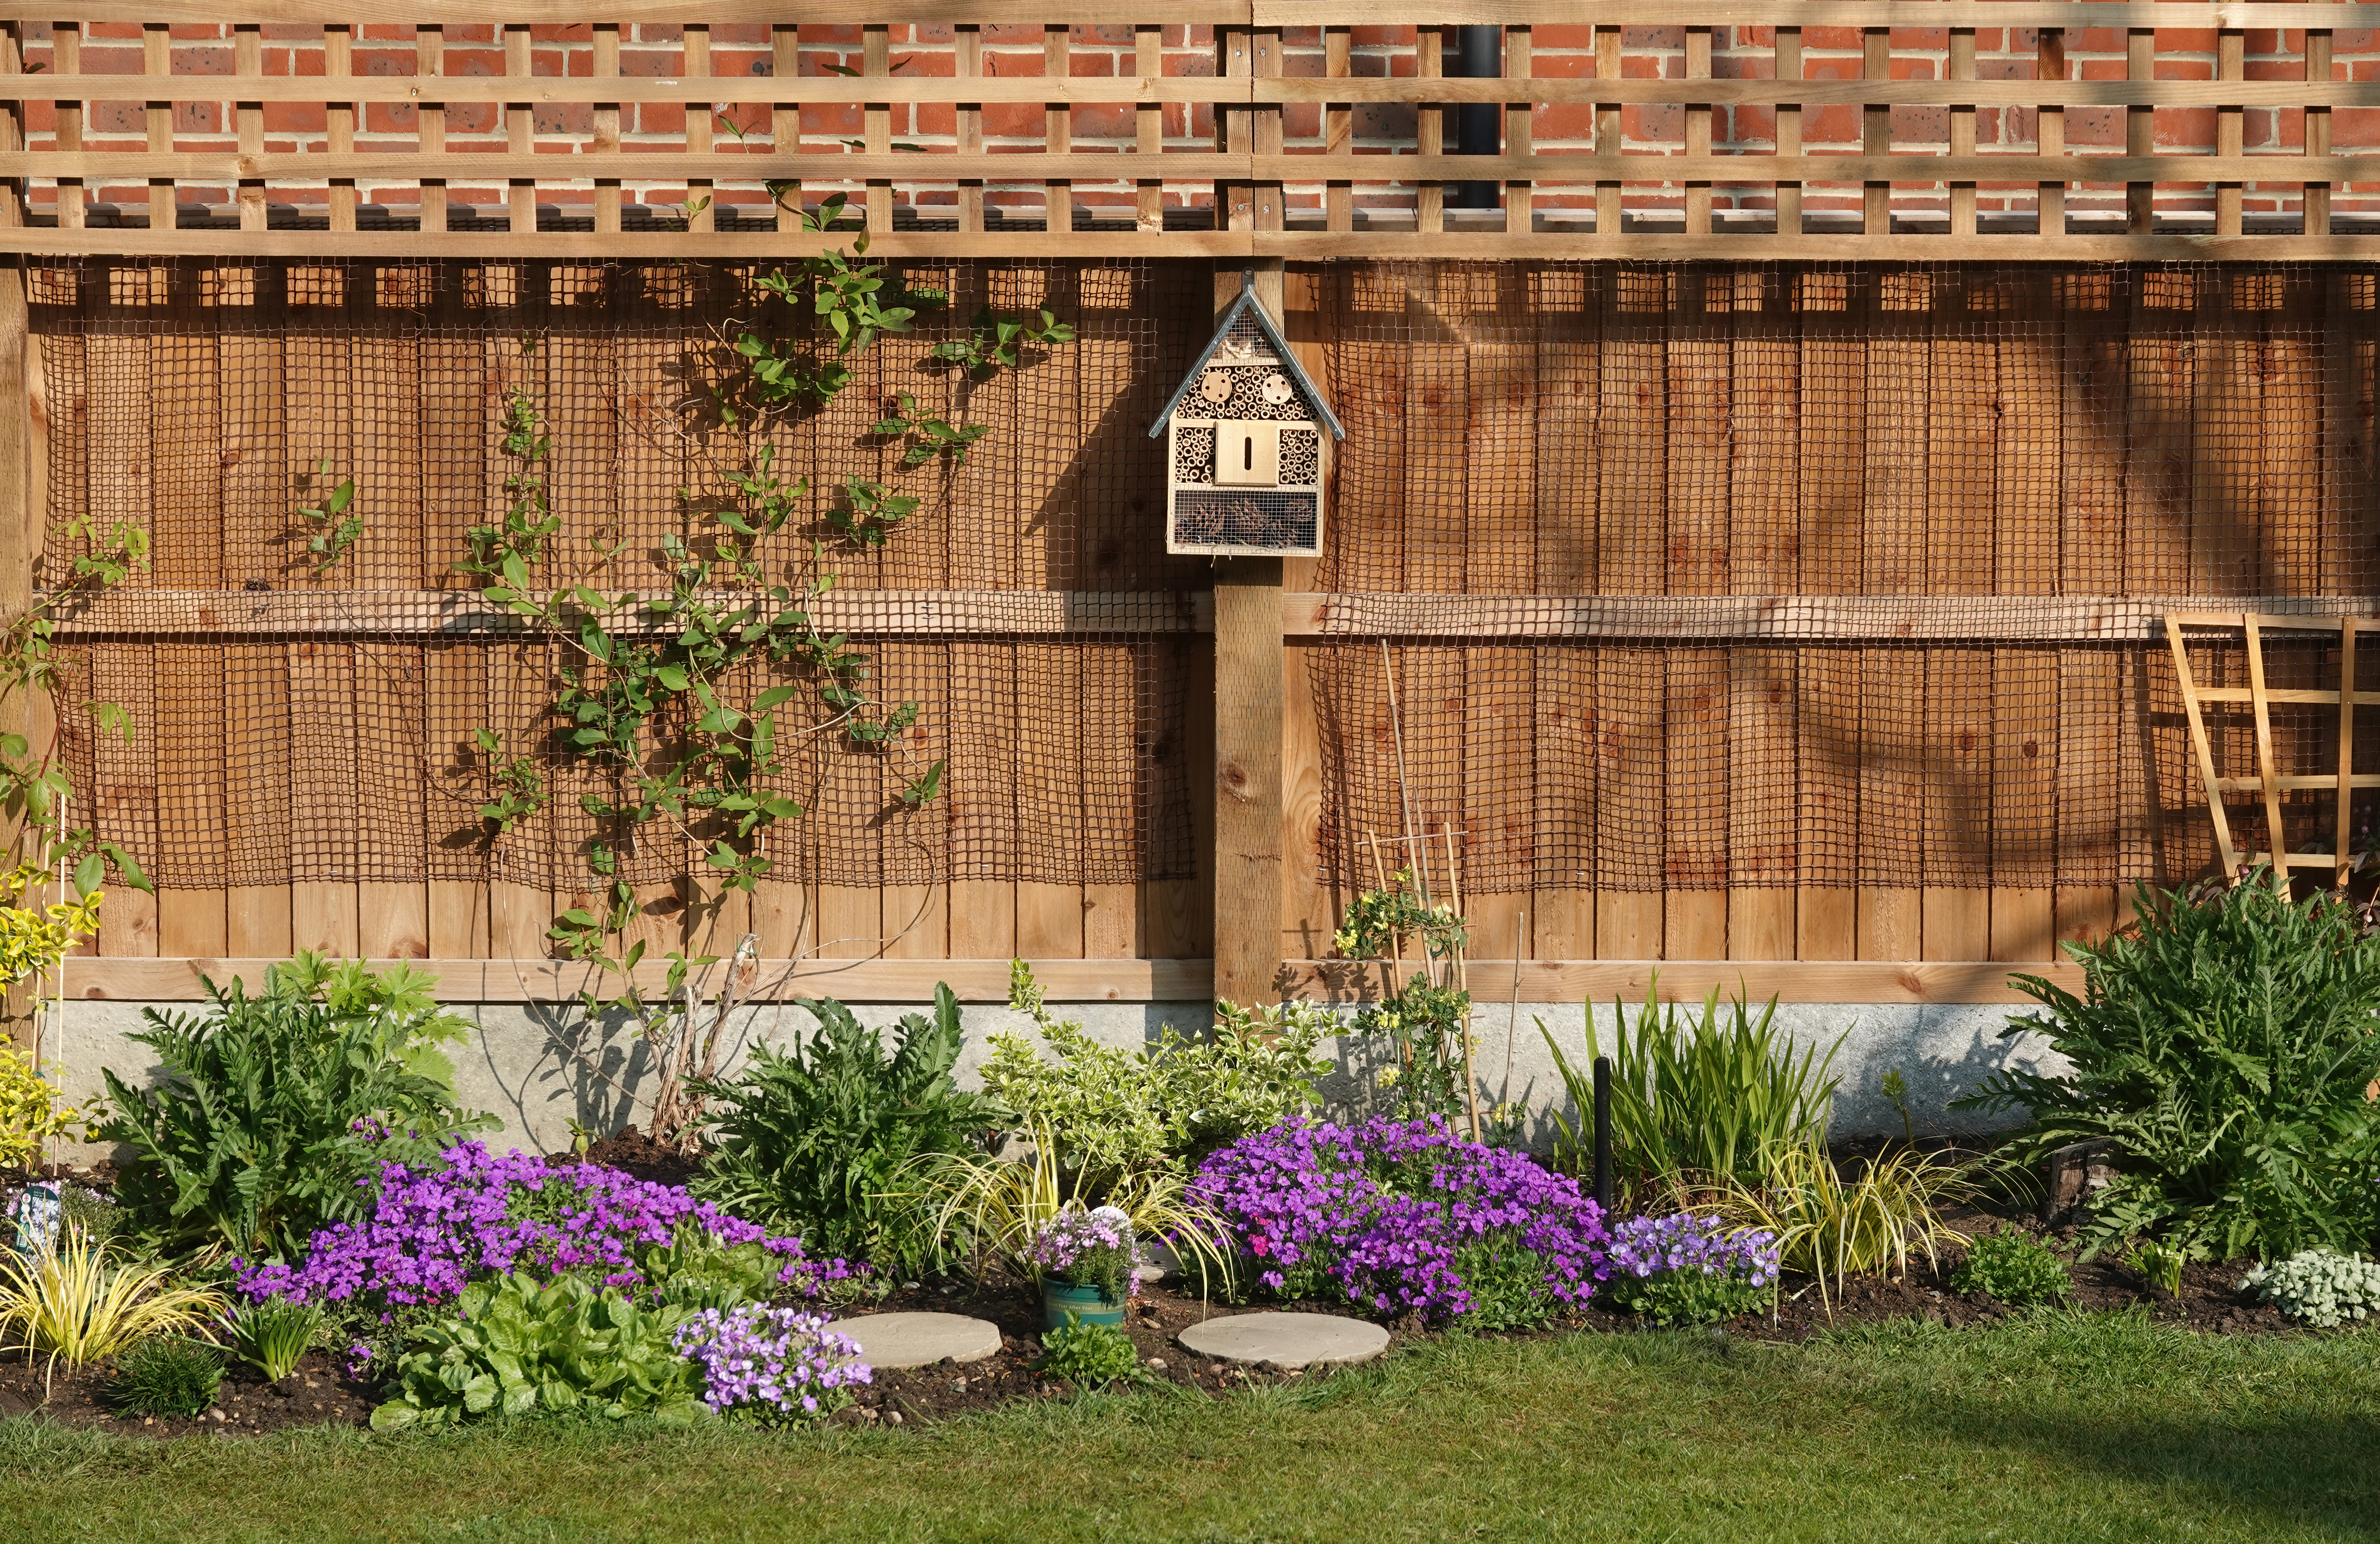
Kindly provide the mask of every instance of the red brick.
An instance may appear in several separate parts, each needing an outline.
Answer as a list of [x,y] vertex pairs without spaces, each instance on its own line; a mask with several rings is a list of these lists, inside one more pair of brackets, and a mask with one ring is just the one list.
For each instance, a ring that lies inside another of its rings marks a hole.
[[268,133],[324,133],[328,127],[326,111],[323,104],[273,102],[262,103],[261,125]]

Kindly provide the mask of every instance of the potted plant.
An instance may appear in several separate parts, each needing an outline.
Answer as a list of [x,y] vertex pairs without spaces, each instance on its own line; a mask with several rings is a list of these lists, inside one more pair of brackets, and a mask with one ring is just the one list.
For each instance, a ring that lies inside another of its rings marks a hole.
[[1040,1274],[1047,1326],[1054,1329],[1067,1324],[1070,1312],[1082,1323],[1122,1327],[1127,1299],[1137,1292],[1136,1269],[1142,1258],[1128,1214],[1117,1207],[1102,1206],[1087,1211],[1070,1206],[1038,1228],[1027,1257]]

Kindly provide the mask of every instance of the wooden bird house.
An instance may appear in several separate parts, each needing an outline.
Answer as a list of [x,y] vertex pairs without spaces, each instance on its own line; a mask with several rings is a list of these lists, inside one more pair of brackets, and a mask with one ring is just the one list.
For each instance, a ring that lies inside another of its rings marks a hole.
[[1237,299],[1148,432],[1167,440],[1167,549],[1170,553],[1257,556],[1319,556],[1324,489],[1330,445],[1344,431],[1254,291],[1253,273],[1246,273]]

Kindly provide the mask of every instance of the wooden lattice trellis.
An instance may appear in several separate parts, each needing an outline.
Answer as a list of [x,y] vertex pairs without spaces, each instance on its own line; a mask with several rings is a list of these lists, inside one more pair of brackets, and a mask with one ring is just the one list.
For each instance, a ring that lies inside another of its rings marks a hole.
[[[2380,705],[2380,692],[2355,691],[2359,633],[2380,630],[2380,616],[2288,616],[2251,613],[2176,612],[2167,615],[2165,624],[2196,760],[2205,790],[2213,827],[2225,873],[2235,880],[2259,862],[2270,862],[2275,887],[2287,889],[2290,869],[2332,869],[2334,885],[2344,886],[2354,863],[2350,839],[2353,790],[2380,788],[2380,774],[2353,771],[2356,706]],[[2277,766],[2271,714],[2274,704],[2332,706],[2338,709],[2336,769],[2330,773],[2283,775]],[[2267,683],[2263,634],[2267,631],[2335,632],[2338,639],[2340,684],[2338,688],[2274,687]],[[2246,686],[2201,686],[2189,664],[2183,629],[2238,629],[2243,633],[2248,682]],[[2252,709],[2257,767],[2252,777],[2220,777],[2203,710],[2204,704],[2243,704]],[[2335,792],[2334,840],[2329,852],[2291,853],[2285,833],[2281,796],[2297,790]],[[2266,826],[2267,851],[2241,851],[2235,842],[2223,803],[2230,794],[2259,794]]]

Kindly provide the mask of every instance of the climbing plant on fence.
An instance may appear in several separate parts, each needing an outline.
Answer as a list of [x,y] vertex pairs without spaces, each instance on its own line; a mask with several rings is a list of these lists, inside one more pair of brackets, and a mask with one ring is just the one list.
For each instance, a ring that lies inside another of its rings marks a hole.
[[[547,469],[555,450],[549,404],[516,386],[499,408],[504,512],[467,533],[470,556],[456,567],[480,585],[482,597],[564,642],[564,657],[546,723],[563,755],[595,769],[606,792],[578,797],[597,833],[584,850],[593,899],[558,915],[550,935],[570,958],[594,964],[617,989],[580,994],[586,1015],[625,1014],[653,1045],[660,1073],[654,1134],[664,1139],[688,1134],[701,1111],[666,1092],[716,1075],[717,1018],[704,1032],[687,977],[719,957],[671,949],[664,990],[649,995],[635,975],[648,945],[629,935],[640,907],[622,861],[658,838],[698,852],[720,893],[749,892],[771,871],[768,834],[804,816],[824,760],[837,754],[894,755],[919,706],[876,698],[869,653],[816,621],[816,602],[835,587],[840,558],[886,545],[990,428],[922,411],[915,392],[890,392],[869,435],[897,455],[883,480],[846,476],[814,514],[812,477],[790,465],[785,429],[822,414],[860,379],[860,363],[883,335],[910,332],[921,313],[947,306],[949,295],[868,260],[864,234],[848,249],[771,268],[752,280],[753,315],[725,323],[717,353],[725,366],[666,423],[695,471],[677,490],[681,529],[662,537],[655,576],[625,572],[631,554],[596,532],[583,538],[611,584],[541,581],[569,534],[548,495]],[[1024,320],[985,310],[961,337],[936,345],[917,366],[985,379],[1075,334],[1050,311]],[[478,808],[491,838],[540,811],[552,796],[533,755],[484,726],[473,733],[473,763],[488,800]],[[897,814],[915,817],[941,793],[945,764],[895,764]],[[832,226],[844,205],[834,198],[804,221],[812,231]],[[716,902],[688,938],[716,924]],[[529,332],[518,346],[533,356],[541,339]]]

